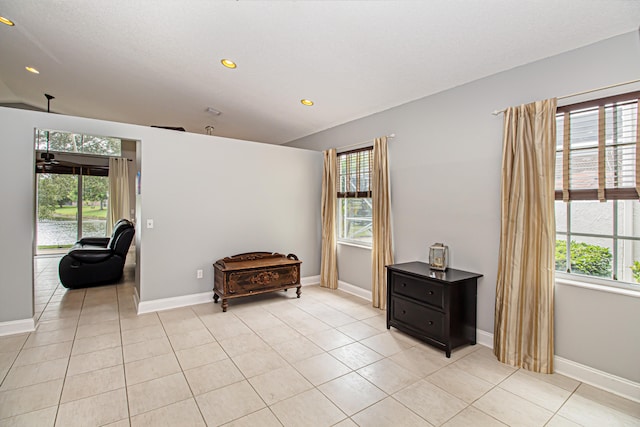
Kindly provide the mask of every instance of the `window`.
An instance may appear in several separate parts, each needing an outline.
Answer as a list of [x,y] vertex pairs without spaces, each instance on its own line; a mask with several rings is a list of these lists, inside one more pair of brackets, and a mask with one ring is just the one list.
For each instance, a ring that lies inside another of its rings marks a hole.
[[555,255],[557,271],[638,284],[640,280],[640,212],[638,172],[638,160],[636,154],[640,145],[638,138],[638,102],[640,92],[626,94],[558,108],[556,119],[557,140],[556,145],[555,209],[556,221],[556,250]]
[[370,183],[372,164],[372,147],[337,154],[337,168],[338,174],[337,187],[337,195],[338,201],[337,205],[338,241],[370,246],[372,241],[372,205]]
[[58,152],[77,153],[110,156],[121,156],[121,140],[117,138],[96,136],[59,131],[36,129],[36,150]]

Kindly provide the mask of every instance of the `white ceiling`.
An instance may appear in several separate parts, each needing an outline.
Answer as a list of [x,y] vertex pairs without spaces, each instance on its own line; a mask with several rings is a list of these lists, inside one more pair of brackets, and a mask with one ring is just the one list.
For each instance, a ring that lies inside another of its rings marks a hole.
[[[45,92],[56,96],[51,105],[54,112],[145,125],[183,126],[190,132],[206,133],[205,126],[213,125],[215,135],[273,143],[283,143],[517,66],[637,29],[640,22],[640,0],[487,0],[359,1],[89,0],[0,0],[0,14],[15,21],[15,28],[0,24],[0,103],[20,102],[46,108]],[[219,61],[227,57],[239,64],[236,70],[225,69]],[[304,107],[299,102],[303,97],[315,101],[314,107]],[[24,71],[26,65],[39,69],[39,76]],[[207,106],[223,112],[219,117],[205,111]]]

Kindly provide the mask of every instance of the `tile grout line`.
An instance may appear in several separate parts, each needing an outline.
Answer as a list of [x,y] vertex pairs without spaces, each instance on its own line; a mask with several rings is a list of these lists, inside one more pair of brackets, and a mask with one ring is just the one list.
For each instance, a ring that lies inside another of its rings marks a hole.
[[[534,402],[510,391],[504,388],[499,386],[509,378],[516,374],[515,373],[523,370],[523,368],[518,367],[516,371],[515,371],[495,386],[498,387],[502,390],[512,395],[525,400],[530,403],[536,406],[552,413],[551,417],[545,422],[545,426],[553,419],[574,394],[582,383],[583,382],[578,382],[578,385],[576,387],[562,403],[557,410],[553,411],[541,406]],[[540,380],[536,379],[537,381],[541,381],[554,386],[556,385]],[[563,389],[557,385],[556,387]]]
[[[56,413],[54,419],[54,426],[57,424],[60,411],[62,394],[64,393],[68,370],[69,370],[70,362],[72,356],[79,325],[79,320],[80,316],[78,316],[78,320],[75,327],[74,336],[69,355],[67,361],[67,366],[65,370],[65,374],[63,378],[62,386],[60,390],[60,394],[58,397],[58,403],[56,409]],[[86,292],[87,291],[83,292],[82,304],[80,312],[82,312],[82,307],[84,307],[86,296]],[[60,283],[56,288],[56,290],[60,287]]]
[[[561,411],[561,410],[569,401],[576,393],[578,389],[578,388],[584,383],[580,382],[579,383],[576,387],[564,401],[554,413],[550,419],[545,423],[545,427],[552,420],[557,416],[567,419],[569,418],[564,417],[558,413]],[[574,421],[569,419],[569,421]]]
[[[324,396],[324,393],[321,392],[316,385],[312,383],[299,371],[295,367],[290,361],[286,359],[269,343],[264,340],[258,333],[259,332],[255,330],[249,325],[241,318],[239,317],[240,321],[241,321],[262,341],[268,346],[271,351],[273,351],[281,357],[282,357],[285,362],[289,365],[287,369],[291,369],[295,372],[302,376],[305,380],[309,382],[312,386],[309,390],[303,391],[305,392],[314,389],[321,393]],[[284,425],[283,420],[281,420],[276,413],[272,410],[271,406],[291,398],[302,393],[297,393],[293,396],[288,397],[275,402],[271,405],[268,405],[266,402],[258,392],[253,385],[245,375],[246,382],[247,381],[254,391],[261,399],[265,405],[265,406],[274,416],[280,423],[280,424]],[[288,324],[273,313],[267,310],[269,313],[285,324]],[[338,409],[347,417],[345,418],[349,419],[349,416],[343,412],[339,407]],[[328,352],[323,349],[324,353],[328,354]],[[325,396],[330,402],[332,400]],[[300,331],[296,330],[297,333],[300,333]],[[257,410],[252,413],[258,412]],[[301,336],[305,336],[302,333]],[[241,416],[237,419],[242,418]],[[310,356],[313,357],[315,356]],[[302,359],[305,360],[307,359]]]
[[[427,381],[426,378],[431,375],[452,365],[458,361],[468,356],[478,350],[474,350],[473,352],[463,356],[459,359],[451,362],[437,369],[430,374],[402,388],[391,394],[387,393],[387,397],[392,399],[405,408],[426,422],[431,424],[429,421],[397,399],[394,395],[402,391],[407,389],[417,383],[421,381]],[[429,383],[438,388],[444,392],[454,397],[459,400],[463,400],[443,389],[436,384],[429,382]],[[444,424],[464,410],[464,409],[455,414],[444,422],[441,424]],[[393,355],[387,357],[384,359],[388,359],[395,364],[391,358]],[[470,404],[467,404],[466,408],[470,406]],[[365,409],[362,410],[358,412],[364,411]]]
[[118,288],[116,287],[116,298],[118,310],[118,325],[119,337],[121,346],[122,364],[122,373],[124,382],[125,400],[126,400],[127,412],[128,417],[127,418],[129,425],[131,425],[131,410],[129,400],[127,379],[126,370],[125,358],[124,351],[124,343],[122,337],[122,319],[120,315],[120,294],[117,290]]
[[[338,422],[342,422],[346,419],[353,421],[350,415],[346,414],[343,410],[332,401],[329,396],[328,396],[319,389],[319,386],[327,383],[336,379],[353,373],[359,376],[364,380],[370,383],[375,387],[385,394],[386,397],[391,397],[390,395],[368,380],[360,375],[357,371],[349,366],[345,365],[349,370],[349,372],[327,381],[318,385],[311,383],[308,378],[305,377],[304,374],[297,369],[295,367],[289,360],[283,358],[285,362],[289,364],[289,368],[292,369],[300,375],[313,386],[307,391],[315,389],[317,391],[323,396],[343,414],[345,418]],[[318,321],[325,323],[322,319],[310,312],[304,309],[304,307],[295,307],[313,317]],[[374,352],[378,353],[377,352],[354,338],[348,337],[355,340],[354,342],[337,347],[335,349],[331,349],[331,351],[357,342]],[[260,336],[257,331],[252,328],[240,317],[237,318],[244,323],[255,335],[259,337],[264,341]],[[293,329],[303,337],[310,341],[315,345],[317,345],[316,343],[309,339],[307,335],[303,334],[300,330],[296,330],[294,326]],[[326,350],[319,346],[323,352],[320,354],[326,354],[335,359],[339,362],[343,363],[330,354],[329,350]],[[272,410],[270,405],[265,405],[274,415],[282,424],[282,421]],[[278,317],[276,314],[267,310],[271,314],[279,320],[286,324],[287,322]],[[272,350],[279,354],[281,354],[270,344],[265,342],[269,347]],[[327,324],[330,328],[326,330],[337,330],[338,327]],[[273,403],[273,405],[291,398],[295,396],[295,395],[278,401]],[[379,361],[369,363],[357,369],[361,369]],[[358,322],[362,321],[357,319],[353,318],[353,322],[350,322],[346,324],[349,324]],[[322,302],[319,303],[328,308],[332,308]],[[311,356],[305,359],[299,361],[307,360],[316,356]],[[367,408],[379,402],[378,401],[367,406]],[[254,391],[261,397],[255,388],[254,387]],[[247,381],[253,387],[249,380],[245,377]],[[358,413],[366,409],[366,408],[361,409],[363,410],[356,412]],[[379,332],[377,336],[385,332]],[[266,404],[266,402],[262,401]]]
[[[176,351],[167,331],[161,316],[156,313],[158,319],[168,341],[172,351],[172,353],[176,360],[180,369],[180,373],[182,374],[191,394],[191,398],[194,402],[203,421],[207,425],[206,420],[199,405],[192,387],[187,378],[185,374],[184,369],[177,356]],[[189,310],[193,312],[197,317],[206,329],[206,325],[201,321],[198,314],[196,313],[189,307]],[[166,407],[172,404],[162,406]],[[171,404],[179,403],[175,402]],[[157,408],[153,410],[161,409]]]
[[[487,416],[501,423],[503,422],[498,419],[476,407],[472,405],[492,391],[501,383],[516,373],[520,368],[518,368],[508,375],[502,380],[496,384],[490,383],[492,387],[477,398],[472,402],[468,403],[466,407],[462,410],[455,414],[445,422],[445,423],[456,417],[460,412],[462,412],[470,407],[472,407]],[[452,363],[444,367],[439,369],[440,370],[453,365],[459,361],[464,359],[472,354],[476,351],[464,356]],[[462,370],[467,374],[487,382],[489,382],[477,376],[472,373]],[[450,394],[451,394],[436,384],[433,385]]]
[[[262,397],[255,388],[253,384],[249,380],[249,379],[233,359],[219,342],[213,333],[207,328],[209,332],[214,338],[216,340],[231,362],[241,374],[246,382],[261,400],[265,406],[274,416],[280,424],[284,425],[277,415],[273,412],[271,408]],[[280,354],[268,343],[253,329],[240,317],[233,315],[250,330],[275,353]],[[224,424],[231,422],[260,411],[265,408],[262,408],[229,421]],[[293,366],[290,365],[290,368],[294,369]],[[290,363],[286,359],[285,362]]]

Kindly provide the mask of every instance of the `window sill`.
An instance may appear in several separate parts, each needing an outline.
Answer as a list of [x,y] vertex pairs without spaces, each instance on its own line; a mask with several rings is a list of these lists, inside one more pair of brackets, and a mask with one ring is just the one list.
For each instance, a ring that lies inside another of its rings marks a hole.
[[337,241],[337,244],[347,246],[355,247],[363,249],[371,250],[372,249],[371,246],[368,246],[364,244],[360,244],[351,242],[343,241]]
[[640,298],[640,286],[637,290],[631,285],[627,285],[622,283],[608,284],[599,283],[576,280],[574,276],[562,273],[556,273],[556,278],[555,280],[556,284],[578,287],[603,292],[616,294],[639,298]]

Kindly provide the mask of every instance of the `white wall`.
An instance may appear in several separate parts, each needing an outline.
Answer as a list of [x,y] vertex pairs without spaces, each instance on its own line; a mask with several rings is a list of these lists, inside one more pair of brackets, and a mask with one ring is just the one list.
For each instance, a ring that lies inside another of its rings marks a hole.
[[337,249],[337,253],[339,280],[360,288],[371,291],[372,272],[371,267],[371,250],[369,249],[350,245],[338,244]]
[[[397,134],[389,143],[391,191],[395,256],[396,263],[414,260],[428,261],[428,247],[436,241],[450,245],[451,267],[484,274],[478,285],[478,328],[493,334],[495,291],[500,221],[500,189],[502,130],[502,117],[490,114],[494,110],[556,96],[560,96],[636,79],[640,76],[640,46],[637,31],[507,71],[303,138],[287,145],[319,150],[356,143],[383,135]],[[597,315],[601,322],[589,322],[596,314],[591,310],[601,299],[591,291],[576,288],[558,295],[556,333],[557,355],[638,382],[640,378],[640,342],[638,338],[639,298],[617,296],[610,301],[625,301],[601,307]],[[339,266],[351,264],[349,272],[360,271],[362,276],[351,280],[363,283],[370,272],[370,261],[341,250]],[[575,344],[575,328],[585,324],[592,326],[581,334],[581,345]],[[639,88],[635,85],[617,89],[618,93]],[[570,98],[559,103],[573,103],[585,98]],[[634,318],[635,322],[619,323],[619,319]],[[612,93],[603,92],[589,95],[594,98]],[[611,349],[607,356],[599,348]],[[567,313],[568,304],[574,308]]]
[[0,198],[3,206],[0,219],[0,322],[15,321],[29,319],[33,316],[33,255],[35,211],[34,207],[35,195],[34,190],[35,174],[34,127],[22,115],[4,114],[7,108],[0,108],[0,151],[5,160],[0,168]]
[[[213,281],[213,262],[226,256],[257,250],[295,253],[303,261],[301,276],[310,276],[319,274],[319,237],[322,155],[316,152],[194,134],[183,135],[176,144],[175,132],[164,130],[150,142],[142,141],[142,206],[144,219],[153,218],[155,225],[153,229],[141,229],[142,246],[141,263],[144,281],[141,291],[141,300],[150,300],[211,290]],[[204,269],[204,280],[195,280],[196,269]]]
[[[555,297],[556,354],[590,367],[616,375],[640,383],[640,352],[638,348],[640,341],[640,297],[634,297],[598,290],[581,288],[565,284],[556,284]],[[635,398],[640,399],[640,395]]]
[[[27,319],[32,316],[32,254],[34,219],[34,168],[33,133],[35,128],[46,128],[125,138],[139,141],[138,152],[141,171],[141,194],[136,197],[137,219],[136,238],[138,290],[142,301],[187,295],[209,291],[213,288],[213,262],[225,256],[258,250],[296,253],[302,261],[302,276],[313,276],[319,273],[320,245],[320,204],[322,156],[319,152],[97,120],[5,108],[0,108],[0,127],[2,134],[2,153],[8,160],[1,169],[3,210],[0,252],[0,322]],[[154,219],[155,226],[152,230],[140,227],[149,218]],[[196,269],[204,269],[204,279],[196,279]]]

